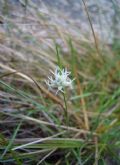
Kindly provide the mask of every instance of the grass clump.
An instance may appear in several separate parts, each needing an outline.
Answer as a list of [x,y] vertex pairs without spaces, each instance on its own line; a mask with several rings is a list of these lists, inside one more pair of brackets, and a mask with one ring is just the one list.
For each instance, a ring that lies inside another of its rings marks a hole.
[[[120,65],[119,44],[110,47],[106,44],[103,49],[102,45],[102,41],[97,40],[97,43],[93,43],[90,39],[84,37],[80,41],[79,37],[68,31],[62,26],[50,21],[48,18],[52,18],[53,15],[48,15],[41,13],[36,10],[36,6],[27,5],[25,12],[27,16],[23,19],[25,14],[18,16],[14,19],[8,16],[3,24],[6,24],[7,29],[2,28],[0,43],[0,69],[0,128],[0,163],[5,165],[10,164],[26,165],[29,164],[42,164],[46,165],[51,164],[61,165],[59,164],[99,165],[120,164],[119,151],[120,153],[120,120]],[[49,75],[49,70],[54,70],[58,65],[71,71],[71,79],[75,78],[72,90],[66,89],[66,98],[64,98],[61,92],[57,96],[55,90],[49,91],[45,81]],[[24,20],[29,24],[32,22],[37,23],[35,31],[30,28],[24,29],[23,25]],[[64,112],[66,105],[67,107],[67,115],[70,117],[66,125],[66,122]],[[39,33],[43,30],[46,36],[46,37]],[[17,20],[21,21],[21,26],[15,21]],[[74,26],[71,22],[70,26],[74,29]],[[2,17],[4,21],[5,16],[3,13]]]

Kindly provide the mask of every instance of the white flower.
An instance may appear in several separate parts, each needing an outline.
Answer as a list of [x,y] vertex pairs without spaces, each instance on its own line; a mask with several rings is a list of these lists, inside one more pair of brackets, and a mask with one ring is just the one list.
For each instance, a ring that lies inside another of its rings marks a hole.
[[72,83],[74,80],[75,79],[71,80],[68,76],[72,73],[70,72],[68,72],[67,69],[60,69],[58,66],[55,70],[55,72],[52,72],[51,70],[52,75],[53,73],[54,78],[52,77],[48,77],[48,79],[50,80],[46,81],[47,86],[48,84],[49,89],[56,88],[57,90],[56,94],[60,91],[64,93],[64,88],[66,87],[70,87],[72,90]]

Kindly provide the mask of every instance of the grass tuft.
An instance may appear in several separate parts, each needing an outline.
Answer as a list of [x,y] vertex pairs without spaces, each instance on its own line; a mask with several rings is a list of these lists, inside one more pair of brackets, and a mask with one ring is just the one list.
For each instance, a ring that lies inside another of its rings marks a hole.
[[[85,0],[83,0],[83,3],[93,35],[94,41],[86,35],[80,36],[79,30],[72,21],[67,20],[71,31],[55,20],[56,13],[61,18],[67,19],[63,15],[56,12],[49,12],[49,7],[44,11],[38,10],[38,7],[31,1],[20,1],[23,7],[17,8],[6,1],[1,1],[0,21],[1,25],[0,30],[0,164],[7,165],[7,164],[18,165],[38,164],[49,165],[62,165],[64,164],[69,165],[73,164],[80,165],[108,165],[112,164],[119,165],[120,161],[119,155],[120,151],[120,68],[120,44],[119,40],[114,40],[112,45],[106,44],[96,36]],[[63,94],[55,95],[55,90],[49,91],[45,81],[49,75],[49,70],[54,70],[57,64],[61,68],[65,68],[72,73],[70,79],[75,78],[72,90],[66,89],[66,97],[64,101]],[[66,116],[70,116],[68,122],[65,121],[64,109],[66,105],[67,109]]]

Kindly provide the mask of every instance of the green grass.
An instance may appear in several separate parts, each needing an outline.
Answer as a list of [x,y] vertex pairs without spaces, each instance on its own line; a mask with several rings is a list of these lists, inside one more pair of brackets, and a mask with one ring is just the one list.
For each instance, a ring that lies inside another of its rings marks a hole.
[[[110,47],[104,44],[104,49],[102,46],[102,41],[96,41],[96,36],[94,36],[94,43],[87,39],[79,39],[79,31],[78,33],[78,37],[66,31],[66,29],[59,25],[50,22],[48,18],[50,16],[38,12],[35,7],[30,6],[27,4],[26,12],[28,12],[26,16],[26,21],[33,21],[32,18],[38,23],[39,27],[43,26],[43,28],[48,33],[46,39],[38,36],[28,28],[26,33],[20,27],[11,17],[8,21],[8,29],[2,33],[0,40],[0,94],[0,164],[25,165],[39,164],[48,165],[69,165],[73,164],[78,165],[107,165],[111,164],[120,165],[120,100],[120,46],[119,41],[114,41],[113,45]],[[71,79],[75,78],[72,90],[67,89],[66,92],[67,114],[69,118],[68,123],[66,124],[64,107],[66,106],[62,93],[55,95],[55,90],[49,92],[45,81],[50,74],[50,70],[54,70],[57,65],[63,68],[67,68],[71,73]],[[62,46],[56,42],[56,39],[60,39],[63,45]],[[55,32],[49,32],[49,27]],[[74,29],[74,26],[71,22],[70,26]],[[39,29],[37,29],[37,33],[39,34]],[[63,50],[67,48],[67,52]],[[4,12],[2,16],[4,19]]]

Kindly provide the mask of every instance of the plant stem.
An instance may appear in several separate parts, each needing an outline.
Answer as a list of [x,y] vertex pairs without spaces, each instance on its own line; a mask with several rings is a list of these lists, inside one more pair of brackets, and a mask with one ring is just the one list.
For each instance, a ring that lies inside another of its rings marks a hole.
[[65,89],[63,94],[65,107],[64,108],[64,114],[66,122],[66,124],[67,126],[69,122],[68,115],[68,110],[66,98],[66,94]]

